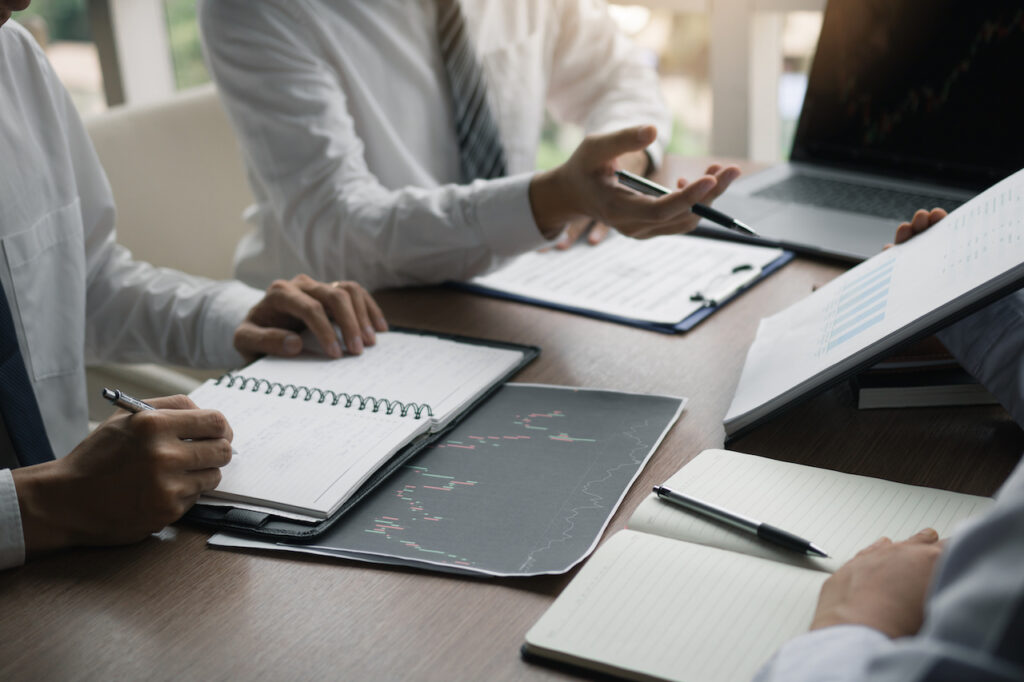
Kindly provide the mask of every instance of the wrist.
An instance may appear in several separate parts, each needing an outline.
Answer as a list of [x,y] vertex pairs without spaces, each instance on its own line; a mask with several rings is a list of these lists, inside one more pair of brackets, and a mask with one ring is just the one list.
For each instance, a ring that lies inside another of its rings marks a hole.
[[575,195],[570,184],[564,178],[564,166],[535,174],[529,185],[529,199],[535,224],[544,238],[550,240],[555,239],[562,231],[566,224],[582,213],[576,209]]
[[17,493],[26,556],[75,545],[74,533],[68,523],[67,514],[62,511],[64,503],[67,499],[65,479],[60,460],[44,463],[12,470],[12,475]]

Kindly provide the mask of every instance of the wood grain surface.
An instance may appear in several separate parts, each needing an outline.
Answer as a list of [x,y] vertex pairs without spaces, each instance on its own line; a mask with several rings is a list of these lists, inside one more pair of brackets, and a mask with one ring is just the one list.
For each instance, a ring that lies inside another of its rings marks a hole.
[[[206,549],[206,533],[176,526],[140,544],[128,547],[74,550],[39,558],[24,567],[0,573],[0,679],[205,679],[485,680],[568,679],[567,675],[520,661],[519,649],[525,633],[572,576],[488,581],[324,559]],[[722,421],[759,319],[791,304],[843,271],[843,266],[798,258],[687,334],[671,336],[439,288],[383,292],[377,297],[393,324],[539,345],[543,355],[516,377],[517,381],[674,394],[691,398],[686,410],[627,496],[605,536],[617,530],[653,484],[664,480],[702,450],[723,445]],[[796,407],[732,444],[733,449],[795,462],[977,494],[992,494],[1013,468],[1024,448],[1024,435],[1000,407],[857,411],[850,388],[843,384]],[[699,175],[696,164],[671,160],[672,173]]]

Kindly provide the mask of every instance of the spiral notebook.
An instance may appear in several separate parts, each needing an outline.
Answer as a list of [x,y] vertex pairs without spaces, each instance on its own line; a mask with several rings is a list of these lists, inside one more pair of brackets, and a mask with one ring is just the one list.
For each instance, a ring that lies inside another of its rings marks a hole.
[[349,507],[392,470],[459,419],[538,354],[537,348],[410,331],[394,331],[378,335],[377,343],[361,355],[332,359],[308,354],[297,358],[265,358],[200,386],[190,396],[199,407],[221,410],[233,427],[236,454],[223,470],[218,489],[203,497],[188,518],[193,521],[222,528],[253,531],[260,535],[313,535],[326,529],[326,522]]

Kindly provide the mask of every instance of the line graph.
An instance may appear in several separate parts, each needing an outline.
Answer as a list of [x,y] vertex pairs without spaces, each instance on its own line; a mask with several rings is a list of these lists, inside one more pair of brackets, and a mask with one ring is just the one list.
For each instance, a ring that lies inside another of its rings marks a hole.
[[457,567],[499,575],[521,575],[565,571],[585,556],[629,485],[678,410],[679,399],[601,391],[508,385],[459,425],[401,469],[343,519],[318,545],[339,549]]
[[[899,101],[884,107],[867,95],[845,101],[846,115],[861,122],[862,128],[862,143],[869,146],[881,143],[903,126],[909,125],[923,115],[931,115],[942,110],[957,88],[964,88],[974,72],[983,67],[978,65],[983,57],[1019,33],[1024,33],[1024,9],[1018,8],[1013,15],[996,20],[990,19],[982,22],[961,59],[950,65],[948,72],[933,82],[920,84],[905,91]],[[848,95],[856,90],[852,83],[844,83],[840,88],[841,93]]]

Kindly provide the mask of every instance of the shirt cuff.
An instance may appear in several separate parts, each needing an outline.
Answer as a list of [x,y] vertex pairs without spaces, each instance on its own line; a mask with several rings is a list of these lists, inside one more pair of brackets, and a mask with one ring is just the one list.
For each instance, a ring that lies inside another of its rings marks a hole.
[[0,570],[22,565],[25,560],[25,546],[16,488],[14,483],[12,474],[10,469],[1,469],[0,474]]
[[475,199],[471,220],[484,242],[496,256],[512,256],[539,248],[549,243],[543,236],[535,222],[529,198],[529,187],[534,173],[526,173],[518,175],[483,181],[479,180],[472,182]]
[[265,293],[238,282],[225,282],[222,289],[212,299],[202,320],[202,326],[204,358],[210,367],[221,368],[233,368],[245,364],[244,360],[233,346],[234,333],[252,307],[262,300]]
[[848,680],[852,682],[866,679],[868,667],[873,657],[882,650],[893,646],[893,642],[880,631],[861,625],[838,625],[805,633],[784,644],[773,657],[765,664],[754,678],[754,682],[808,682],[826,680],[837,682]]

